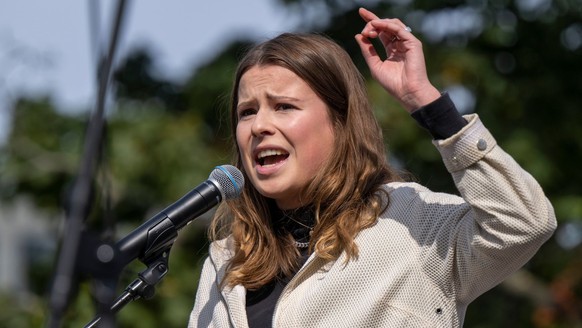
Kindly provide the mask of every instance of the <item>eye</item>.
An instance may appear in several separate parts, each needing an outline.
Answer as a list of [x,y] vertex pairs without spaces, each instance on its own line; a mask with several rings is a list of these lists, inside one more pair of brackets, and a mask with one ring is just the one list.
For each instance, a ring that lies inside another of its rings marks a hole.
[[245,118],[245,117],[256,114],[256,110],[253,108],[241,108],[243,109],[238,110],[238,115],[239,119]]
[[276,107],[277,110],[287,110],[296,109],[297,107],[291,104],[285,103],[279,103],[281,104],[277,104]]

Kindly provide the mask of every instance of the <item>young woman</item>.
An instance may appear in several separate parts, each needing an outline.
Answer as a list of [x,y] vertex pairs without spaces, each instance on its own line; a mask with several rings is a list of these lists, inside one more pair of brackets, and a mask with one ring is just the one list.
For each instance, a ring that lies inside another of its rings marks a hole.
[[[461,196],[433,192],[420,185],[402,181],[387,162],[381,131],[373,115],[362,78],[345,51],[328,38],[318,35],[284,34],[253,47],[239,64],[232,91],[231,118],[236,154],[235,164],[245,175],[245,187],[241,197],[220,207],[212,224],[210,254],[204,265],[188,327],[460,327],[469,303],[526,263],[557,227],[553,210],[536,181],[502,150],[476,115],[460,116],[448,96],[439,92],[427,78],[421,43],[398,19],[381,19],[363,8],[359,12],[367,24],[356,38],[373,76],[434,138],[434,142]],[[373,38],[380,38],[388,57],[382,61],[370,42]]]

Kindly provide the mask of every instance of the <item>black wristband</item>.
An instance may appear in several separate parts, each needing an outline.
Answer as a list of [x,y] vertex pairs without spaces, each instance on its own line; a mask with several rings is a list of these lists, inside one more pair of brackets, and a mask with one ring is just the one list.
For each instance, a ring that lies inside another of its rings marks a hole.
[[461,130],[467,123],[467,122],[461,115],[447,93],[445,92],[436,100],[414,111],[411,115],[423,128],[427,129],[434,139],[447,139]]

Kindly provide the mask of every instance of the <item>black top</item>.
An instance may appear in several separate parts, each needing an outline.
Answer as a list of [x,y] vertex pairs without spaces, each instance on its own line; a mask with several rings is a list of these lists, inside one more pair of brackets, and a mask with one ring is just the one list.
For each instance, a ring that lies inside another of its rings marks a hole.
[[285,286],[286,286],[290,279],[281,280],[277,278],[276,280],[266,285],[255,291],[247,290],[246,299],[246,309],[249,327],[253,328],[254,327],[272,327],[272,317],[274,313],[275,306]]
[[[273,281],[257,290],[247,290],[246,297],[246,309],[249,327],[271,327],[272,319],[277,301],[283,290],[292,277],[279,277]],[[283,211],[279,209],[273,204],[271,204],[271,211],[276,229],[278,234],[291,234],[296,242],[308,242],[310,238],[310,233],[315,221],[313,211],[310,207],[301,208],[289,211]],[[308,247],[299,248],[301,255],[299,266],[302,266],[308,257]]]
[[[446,92],[441,97],[433,102],[414,111],[411,115],[421,126],[428,130],[434,139],[446,139],[461,130],[468,123],[458,112],[454,104]],[[246,297],[246,309],[249,327],[263,328],[272,326],[272,319],[277,301],[283,290],[292,277],[280,277],[257,290],[247,290]],[[294,211],[282,211],[273,206],[270,213],[273,213],[274,225],[280,232],[289,233],[299,242],[309,241],[310,227],[313,227],[314,221],[312,209],[306,208],[301,208]],[[301,266],[308,258],[307,248],[300,248],[301,256]]]

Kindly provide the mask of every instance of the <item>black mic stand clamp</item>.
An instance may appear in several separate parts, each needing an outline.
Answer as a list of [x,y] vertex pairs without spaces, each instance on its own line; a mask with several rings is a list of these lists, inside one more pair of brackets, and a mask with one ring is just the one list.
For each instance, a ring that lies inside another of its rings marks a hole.
[[138,278],[131,283],[126,289],[124,293],[133,296],[131,300],[136,300],[140,298],[149,299],[153,297],[155,293],[155,285],[168,273],[168,258],[165,253],[154,261],[143,271],[138,274]]

